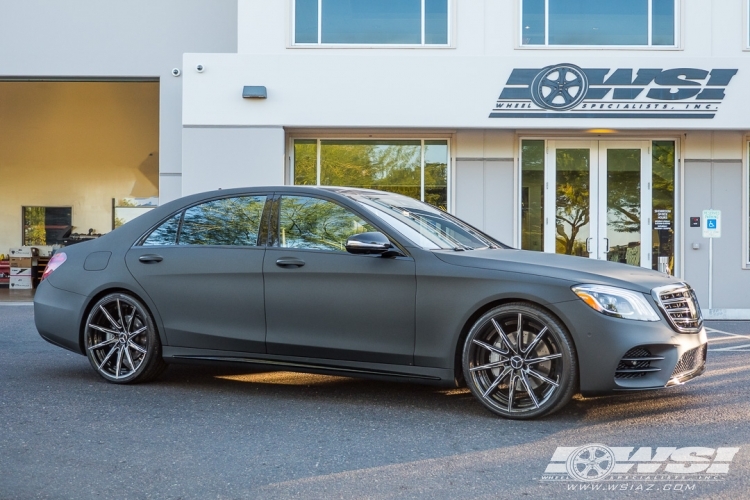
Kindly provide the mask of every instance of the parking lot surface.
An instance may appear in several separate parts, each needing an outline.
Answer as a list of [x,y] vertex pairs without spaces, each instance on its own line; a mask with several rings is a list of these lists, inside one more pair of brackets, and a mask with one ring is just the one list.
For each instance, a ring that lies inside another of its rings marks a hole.
[[[92,370],[87,359],[49,344],[37,336],[31,306],[0,304],[0,499],[278,498],[489,498],[744,498],[750,489],[750,322],[707,322],[710,342],[706,374],[684,385],[664,390],[575,400],[562,411],[542,420],[526,422],[503,420],[484,410],[465,389],[451,389],[327,376],[174,365],[156,382],[131,386],[109,385]],[[595,443],[615,452],[616,464],[630,472],[592,481],[566,479],[549,471],[564,470],[575,448]]]

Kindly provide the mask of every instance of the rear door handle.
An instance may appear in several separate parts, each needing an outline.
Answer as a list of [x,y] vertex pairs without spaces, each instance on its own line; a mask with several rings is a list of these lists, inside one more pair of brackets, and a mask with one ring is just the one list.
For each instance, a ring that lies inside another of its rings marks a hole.
[[291,257],[282,257],[276,260],[277,266],[284,267],[301,267],[305,265],[305,261],[297,258]]
[[163,257],[159,255],[153,254],[147,254],[139,257],[139,261],[145,263],[157,263],[162,261]]

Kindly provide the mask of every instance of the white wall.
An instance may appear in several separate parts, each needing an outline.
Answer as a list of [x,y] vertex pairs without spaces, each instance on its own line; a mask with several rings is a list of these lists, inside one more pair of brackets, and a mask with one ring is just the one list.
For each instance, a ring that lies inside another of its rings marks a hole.
[[515,245],[516,193],[516,172],[514,155],[515,133],[508,131],[482,130],[461,130],[456,133],[456,142],[454,168],[455,190],[455,214],[503,242],[510,245]]
[[216,189],[226,189],[236,187],[278,185],[284,185],[284,130],[279,127],[258,128],[254,127],[238,128],[186,127],[183,132],[184,161],[183,165],[182,188],[183,195],[191,194]]
[[[655,67],[738,68],[740,72],[730,81],[725,97],[713,119],[591,118],[490,118],[490,113],[513,68],[518,67],[540,68],[560,61],[558,54],[540,53],[537,57],[517,61],[493,57],[453,57],[448,66],[446,59],[432,55],[413,57],[398,53],[363,56],[355,51],[337,55],[312,51],[268,55],[216,54],[185,54],[185,67],[205,66],[205,72],[187,71],[183,77],[184,91],[183,125],[236,125],[306,127],[468,128],[487,129],[562,129],[578,131],[602,126],[622,130],[661,130],[666,128],[742,130],[748,126],[750,102],[745,99],[745,87],[750,86],[750,63],[749,59],[678,59],[662,57],[647,62]],[[643,68],[644,62],[638,59],[595,59],[589,52],[588,59],[575,61],[583,67],[608,67]],[[268,90],[268,100],[241,99],[243,85],[265,85]]]

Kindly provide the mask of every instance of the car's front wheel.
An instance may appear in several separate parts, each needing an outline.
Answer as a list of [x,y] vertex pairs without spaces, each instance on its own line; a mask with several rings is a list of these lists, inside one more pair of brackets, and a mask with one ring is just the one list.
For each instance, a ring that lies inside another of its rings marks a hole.
[[519,419],[529,419],[553,413],[567,404],[576,390],[578,373],[575,349],[569,333],[559,321],[540,307],[524,303],[510,303],[493,308],[476,321],[469,332],[463,348],[463,371],[465,380],[475,397],[489,410],[506,418]]
[[116,383],[132,383],[148,381],[158,376],[167,367],[161,355],[161,344],[152,317],[141,302],[133,296],[121,293],[113,293],[104,297],[94,304],[84,326],[84,343],[87,356],[93,368],[108,381]]

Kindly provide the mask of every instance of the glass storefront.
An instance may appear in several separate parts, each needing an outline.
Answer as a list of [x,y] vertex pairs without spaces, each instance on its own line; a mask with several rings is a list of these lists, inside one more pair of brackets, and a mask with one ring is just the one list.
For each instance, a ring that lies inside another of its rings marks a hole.
[[674,270],[675,141],[656,141],[522,140],[521,145],[521,245],[523,249],[587,257],[670,271]]
[[293,181],[294,185],[319,185],[344,186],[375,189],[403,194],[427,202],[444,210],[448,210],[448,140],[384,140],[296,139],[294,144]]

